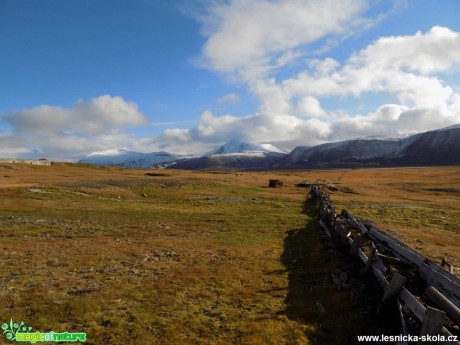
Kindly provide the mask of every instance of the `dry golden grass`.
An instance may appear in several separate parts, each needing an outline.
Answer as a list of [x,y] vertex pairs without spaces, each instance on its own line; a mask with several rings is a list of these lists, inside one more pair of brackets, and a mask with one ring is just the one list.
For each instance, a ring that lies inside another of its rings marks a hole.
[[[320,245],[315,205],[305,201],[306,191],[294,186],[297,182],[323,180],[340,188],[331,195],[334,201],[358,216],[370,219],[436,260],[447,255],[458,265],[460,194],[426,190],[430,188],[460,188],[460,168],[263,172],[231,173],[105,168],[67,164],[47,166],[1,164],[0,172],[0,322],[22,320],[37,330],[87,332],[89,344],[346,344],[363,324],[354,311],[352,295],[335,293],[328,279],[332,268],[340,264]],[[269,178],[277,178],[285,182],[284,188],[266,188]],[[325,315],[318,311],[317,301],[326,307]]]

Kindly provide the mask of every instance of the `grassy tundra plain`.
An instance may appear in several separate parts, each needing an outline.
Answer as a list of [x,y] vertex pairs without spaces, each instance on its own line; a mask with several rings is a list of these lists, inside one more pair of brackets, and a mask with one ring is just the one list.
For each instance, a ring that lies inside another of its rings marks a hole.
[[[23,321],[38,331],[86,332],[88,344],[347,344],[354,334],[358,334],[364,323],[355,312],[353,295],[335,293],[329,279],[331,270],[339,264],[338,259],[320,245],[315,204],[306,200],[306,190],[294,186],[297,182],[321,180],[339,188],[331,194],[335,203],[356,215],[370,220],[436,261],[448,256],[456,266],[460,266],[460,192],[460,167],[445,168],[226,173],[165,170],[144,170],[94,167],[68,164],[41,166],[1,164],[0,172],[0,322]],[[266,188],[270,178],[278,178],[284,182],[283,188]]]

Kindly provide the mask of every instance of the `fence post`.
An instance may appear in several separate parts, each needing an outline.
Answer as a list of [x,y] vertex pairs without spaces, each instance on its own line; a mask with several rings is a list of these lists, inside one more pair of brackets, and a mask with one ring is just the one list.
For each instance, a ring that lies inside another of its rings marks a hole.
[[406,281],[405,277],[397,273],[395,273],[392,278],[390,282],[390,284],[384,294],[383,299],[382,297],[382,302],[388,302],[396,298],[400,293]]
[[[429,335],[436,336],[442,334],[442,329],[444,324],[445,318],[445,312],[431,307],[428,307],[426,310],[423,322],[421,329],[420,336],[424,336]],[[419,345],[428,344],[438,344],[438,341],[425,342],[419,341],[418,343]]]

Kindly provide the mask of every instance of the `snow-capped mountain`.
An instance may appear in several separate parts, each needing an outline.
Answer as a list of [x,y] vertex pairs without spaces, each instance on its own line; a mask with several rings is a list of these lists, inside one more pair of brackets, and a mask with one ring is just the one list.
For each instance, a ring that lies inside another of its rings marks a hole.
[[401,144],[400,140],[357,139],[338,142],[322,144],[314,147],[297,147],[285,158],[281,165],[284,168],[319,167],[338,167],[347,166],[359,162],[363,164],[369,162],[379,159],[399,148]]
[[386,158],[387,164],[398,165],[455,165],[460,164],[460,124],[415,135],[401,141],[405,142],[400,149],[388,155]]
[[236,140],[232,140],[227,143],[223,145],[204,154],[203,156],[209,156],[217,154],[223,154],[246,153],[267,153],[274,152],[286,154],[287,153],[268,143],[256,144],[244,142],[240,142]]
[[287,154],[281,150],[270,144],[258,144],[243,142],[233,140],[225,144],[198,157],[181,161],[170,166],[170,168],[177,169],[210,170],[230,169],[249,170],[268,170],[277,167],[282,160]]
[[90,154],[80,160],[79,163],[83,163],[104,166],[118,166],[134,168],[147,168],[154,167],[158,165],[166,165],[177,161],[182,158],[166,152],[143,153],[132,151],[117,149],[112,149],[110,150],[102,151],[90,153]]
[[126,160],[135,156],[140,153],[136,152],[118,149],[111,149],[105,151],[93,152],[89,154],[84,158],[80,159],[79,163],[91,164],[105,166],[121,165]]
[[332,143],[328,143],[312,147],[296,147],[283,161],[280,166],[284,169],[318,168],[358,167],[371,166],[375,167],[382,166],[440,165],[449,165],[460,164],[460,124],[437,130],[411,135],[404,135],[397,137],[368,137]]

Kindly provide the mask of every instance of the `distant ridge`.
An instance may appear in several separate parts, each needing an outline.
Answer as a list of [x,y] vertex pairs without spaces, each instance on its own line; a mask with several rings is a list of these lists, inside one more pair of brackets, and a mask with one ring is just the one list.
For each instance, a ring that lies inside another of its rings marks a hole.
[[286,157],[279,166],[284,169],[323,168],[367,167],[408,166],[460,165],[460,124],[444,128],[408,136],[385,138],[381,139],[361,138],[339,142],[324,144],[312,147],[297,147]]
[[388,167],[450,165],[460,165],[460,124],[444,128],[412,135],[390,136],[373,136],[323,144],[311,147],[305,146],[298,146],[288,154],[270,144],[257,144],[232,140],[200,156],[188,157],[164,152],[142,153],[117,149],[91,153],[78,162],[106,166],[118,165],[117,166],[137,168],[152,168],[165,167],[179,169],[204,170],[258,170],[291,169],[343,168],[366,167]]

